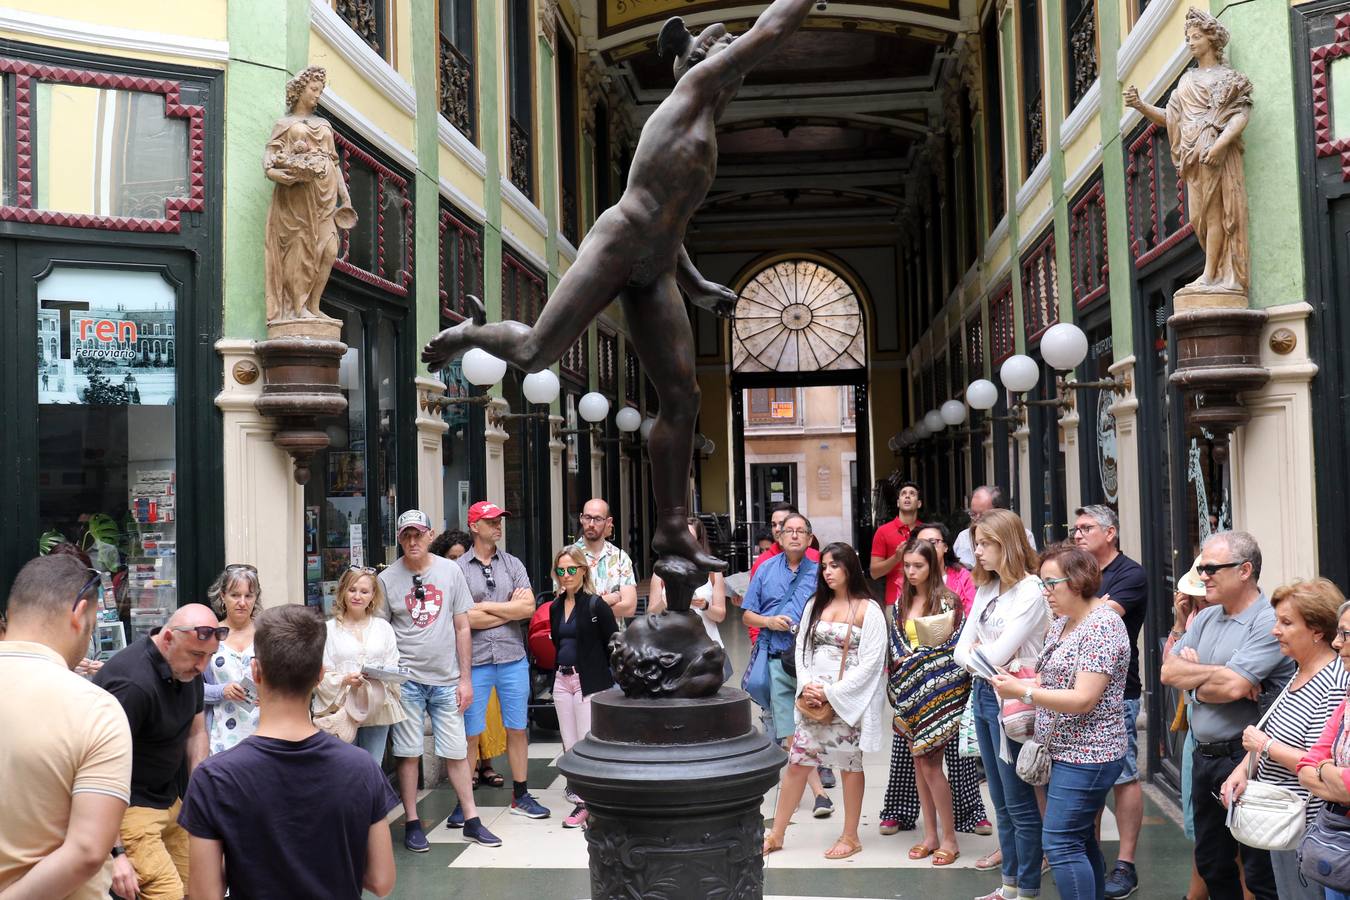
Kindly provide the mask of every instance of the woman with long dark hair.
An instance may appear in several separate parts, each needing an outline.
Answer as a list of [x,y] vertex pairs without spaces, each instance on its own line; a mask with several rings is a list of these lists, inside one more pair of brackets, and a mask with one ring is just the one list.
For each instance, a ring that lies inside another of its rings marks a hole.
[[825,854],[827,859],[845,859],[862,850],[858,831],[864,787],[863,753],[881,750],[885,699],[883,674],[886,658],[886,619],[881,605],[871,593],[856,552],[845,543],[831,543],[822,550],[816,595],[805,607],[795,643],[797,678],[796,724],[772,829],[764,841],[764,854],[781,849],[787,824],[800,801],[809,772],[820,765],[831,765],[841,771],[845,808],[844,832]]
[[924,839],[909,851],[909,859],[918,860],[933,856],[933,866],[951,865],[960,855],[956,834],[952,788],[943,770],[943,749],[958,733],[961,715],[970,692],[970,676],[952,659],[963,616],[961,599],[946,586],[942,562],[932,542],[913,536],[901,550],[905,582],[889,630],[891,652],[887,688],[895,712],[894,725],[897,735],[903,735],[905,746],[893,748],[895,752],[911,754],[918,774],[917,786],[924,824]]

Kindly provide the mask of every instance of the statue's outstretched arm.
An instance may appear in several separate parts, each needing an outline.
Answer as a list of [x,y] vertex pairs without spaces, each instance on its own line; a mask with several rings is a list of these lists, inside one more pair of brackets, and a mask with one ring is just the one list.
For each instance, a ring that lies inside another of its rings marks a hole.
[[782,45],[802,24],[816,0],[776,0],[758,17],[750,29],[735,40],[723,51],[712,56],[692,69],[690,73],[707,68],[705,75],[711,75],[729,83],[741,79],[775,49]]

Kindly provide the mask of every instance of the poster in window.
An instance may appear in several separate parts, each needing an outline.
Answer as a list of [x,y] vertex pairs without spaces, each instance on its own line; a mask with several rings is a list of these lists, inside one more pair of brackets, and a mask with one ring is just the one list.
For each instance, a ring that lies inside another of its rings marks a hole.
[[176,390],[176,291],[157,273],[99,268],[56,267],[38,284],[38,403],[97,406],[174,405]]

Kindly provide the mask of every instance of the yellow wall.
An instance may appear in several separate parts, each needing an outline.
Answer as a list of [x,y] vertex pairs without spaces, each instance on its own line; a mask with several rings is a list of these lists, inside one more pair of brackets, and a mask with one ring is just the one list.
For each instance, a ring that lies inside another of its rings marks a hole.
[[451,151],[443,146],[439,146],[439,175],[455,187],[480,208],[484,207],[484,187],[482,179],[466,165]]
[[516,242],[524,245],[521,249],[529,250],[542,258],[545,254],[545,237],[536,230],[533,224],[529,222],[507,203],[502,204],[502,223],[503,229],[510,232],[514,237]]
[[415,148],[413,119],[391,103],[387,98],[347,64],[317,32],[311,30],[309,60],[311,64],[323,66],[327,71],[327,85],[344,101],[352,106],[388,136],[410,151]]
[[[226,40],[226,0],[139,0],[135,3],[113,3],[101,0],[8,0],[3,4],[7,9],[87,23],[91,25],[140,30],[157,33],[179,34],[190,37],[217,40]],[[52,43],[43,38],[43,45]]]
[[1052,203],[1052,190],[1049,178],[1035,193],[1023,212],[1018,217],[1019,234],[1024,242],[1033,240],[1039,235],[1031,233],[1031,229],[1035,227],[1038,221],[1050,210]]
[[[1135,66],[1125,73],[1121,81],[1124,85],[1134,84],[1142,90],[1162,71],[1184,44],[1184,23],[1188,3],[1178,3],[1158,34],[1158,38],[1148,46]],[[1199,8],[1207,8],[1208,4],[1201,2],[1193,4]]]
[[702,505],[705,512],[728,513],[732,511],[732,494],[734,482],[730,472],[730,461],[732,442],[729,385],[725,370],[720,367],[700,368],[697,374],[702,400],[698,430],[716,443],[714,455],[701,463]]
[[1064,149],[1064,170],[1067,177],[1071,176],[1081,168],[1101,143],[1100,120],[1100,114],[1094,114],[1088,121],[1073,142]]

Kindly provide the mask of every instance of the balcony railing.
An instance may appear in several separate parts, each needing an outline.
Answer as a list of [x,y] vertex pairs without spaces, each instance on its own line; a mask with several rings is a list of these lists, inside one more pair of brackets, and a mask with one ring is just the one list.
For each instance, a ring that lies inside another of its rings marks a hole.
[[1074,108],[1081,101],[1098,77],[1098,64],[1095,28],[1095,3],[1086,3],[1070,27],[1069,38],[1070,66],[1070,109]]
[[439,43],[439,101],[440,113],[459,131],[471,141],[476,140],[473,77],[473,66],[471,61],[442,34]]
[[1025,133],[1025,142],[1027,157],[1028,173],[1036,167],[1044,156],[1044,118],[1041,88],[1037,87],[1033,95],[1029,98],[1024,111]]
[[511,117],[509,123],[509,175],[511,183],[527,197],[532,198],[532,159],[530,135],[518,122],[515,118]]
[[567,186],[562,186],[561,191],[561,230],[564,236],[575,246],[577,242],[578,232],[578,212],[576,196]]
[[385,0],[336,0],[336,12],[360,38],[366,42],[380,57],[385,57]]

